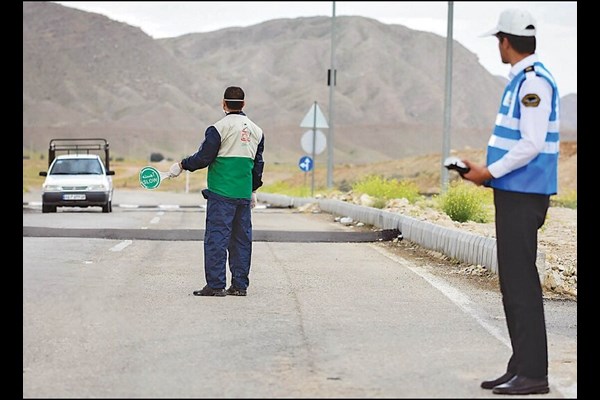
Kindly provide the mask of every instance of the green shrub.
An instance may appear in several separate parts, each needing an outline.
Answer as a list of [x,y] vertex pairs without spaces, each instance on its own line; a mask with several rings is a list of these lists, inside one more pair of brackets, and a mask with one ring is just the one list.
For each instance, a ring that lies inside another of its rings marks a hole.
[[352,185],[352,190],[357,194],[367,194],[378,199],[384,200],[384,206],[386,200],[398,198],[406,198],[411,204],[421,197],[419,193],[418,187],[414,182],[403,180],[402,182],[395,179],[385,179],[381,176],[377,175],[370,175],[363,179],[356,182]]
[[293,186],[285,182],[278,181],[278,182],[269,185],[265,185],[260,188],[261,191],[265,193],[272,193],[290,196],[291,197],[310,197],[311,193],[311,188],[305,185],[301,186]]
[[152,152],[150,155],[150,161],[153,162],[158,162],[162,161],[165,157],[161,154],[163,153],[156,152]]
[[387,202],[385,199],[379,198],[375,198],[371,206],[371,207],[379,209],[384,209],[387,203]]
[[564,194],[560,194],[555,196],[551,196],[551,206],[556,207],[562,207],[566,208],[577,209],[577,192],[575,189]]
[[490,221],[490,214],[489,210],[493,203],[491,190],[477,186],[468,182],[456,181],[451,183],[447,191],[438,198],[440,208],[454,221],[461,222],[471,221],[485,223]]
[[344,179],[338,184],[337,189],[342,192],[348,192],[352,190],[352,186],[350,182],[349,182],[345,179]]

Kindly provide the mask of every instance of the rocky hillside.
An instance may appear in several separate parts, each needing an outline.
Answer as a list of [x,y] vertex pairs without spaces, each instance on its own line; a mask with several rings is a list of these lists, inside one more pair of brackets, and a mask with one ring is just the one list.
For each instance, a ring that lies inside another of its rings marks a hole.
[[[228,28],[212,32],[190,34],[174,38],[155,40],[139,29],[94,13],[90,13],[47,2],[23,2],[23,150],[45,151],[49,139],[57,137],[106,137],[110,142],[115,157],[146,157],[156,150],[174,158],[194,152],[202,140],[205,127],[222,116],[220,102],[224,87],[240,84],[247,92],[246,113],[264,128],[269,162],[295,162],[303,155],[300,140],[305,130],[298,125],[315,101],[329,119],[329,88],[326,83],[331,50],[330,17],[319,17],[273,20],[245,28]],[[333,141],[335,163],[378,162],[440,151],[442,146],[444,103],[446,39],[435,34],[412,30],[400,25],[386,25],[366,17],[336,17],[336,53],[337,85],[334,92]],[[480,65],[476,56],[455,41],[453,57],[451,144],[452,149],[484,148],[504,84]],[[563,107],[563,137],[576,141],[576,94]],[[316,161],[326,159],[325,152]]]

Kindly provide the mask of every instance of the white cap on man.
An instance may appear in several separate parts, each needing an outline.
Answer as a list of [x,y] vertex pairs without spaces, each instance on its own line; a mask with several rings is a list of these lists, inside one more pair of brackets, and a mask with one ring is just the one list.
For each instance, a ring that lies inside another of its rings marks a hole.
[[481,35],[481,37],[488,36],[493,36],[500,32],[518,36],[523,36],[530,37],[535,36],[536,32],[536,27],[535,29],[536,22],[529,12],[519,9],[507,9],[500,14],[499,20],[497,26],[493,29]]

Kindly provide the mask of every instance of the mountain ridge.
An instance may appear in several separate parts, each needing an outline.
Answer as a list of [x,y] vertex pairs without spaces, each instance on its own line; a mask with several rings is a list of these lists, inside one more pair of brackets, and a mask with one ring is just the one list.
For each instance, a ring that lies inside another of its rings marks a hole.
[[[23,148],[44,151],[51,137],[102,136],[109,140],[115,156],[146,156],[157,150],[174,159],[194,152],[202,141],[206,127],[222,117],[221,98],[225,86],[241,85],[247,93],[246,113],[265,130],[267,159],[274,162],[293,162],[303,155],[299,140],[306,130],[298,125],[315,100],[329,119],[329,88],[327,84],[331,45],[329,17],[306,17],[273,20],[247,27],[232,27],[206,33],[193,33],[166,39],[153,39],[140,29],[98,14],[77,10],[54,3],[23,2]],[[334,91],[333,141],[335,162],[377,162],[428,153],[442,148],[446,38],[431,33],[412,30],[401,25],[387,25],[365,17],[338,17],[336,32],[336,56],[337,84]],[[453,149],[484,148],[496,113],[505,78],[493,76],[479,64],[475,55],[455,41],[453,45],[451,144]],[[568,95],[562,105],[563,140],[576,140],[576,95]]]

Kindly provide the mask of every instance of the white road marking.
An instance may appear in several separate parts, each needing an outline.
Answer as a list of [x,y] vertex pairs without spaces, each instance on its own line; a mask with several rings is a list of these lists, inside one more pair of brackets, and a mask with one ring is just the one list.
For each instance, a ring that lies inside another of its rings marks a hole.
[[109,250],[115,252],[120,251],[132,244],[132,240],[125,240],[110,248]]
[[178,209],[179,207],[179,205],[158,205],[158,208],[165,209]]
[[415,273],[423,278],[469,315],[475,319],[482,327],[506,346],[511,349],[510,341],[506,334],[503,334],[501,330],[485,321],[484,317],[473,307],[473,303],[468,296],[447,283],[424,270],[424,269],[407,262],[381,249],[378,246],[372,245],[370,246],[386,257],[408,268]]
[[155,224],[159,222],[160,221],[160,217],[156,216],[158,217],[151,218],[153,219],[149,222],[152,224]]
[[[487,331],[496,338],[508,348],[512,350],[511,344],[507,334],[485,321],[484,317],[476,310],[468,296],[458,290],[445,282],[424,270],[424,269],[402,259],[398,258],[375,245],[369,245],[374,249],[386,257],[408,268],[415,273],[423,278],[442,293],[465,312],[472,317]],[[553,391],[558,392],[563,396],[567,398],[577,398],[577,383],[567,385],[563,385],[555,383],[551,385]]]

